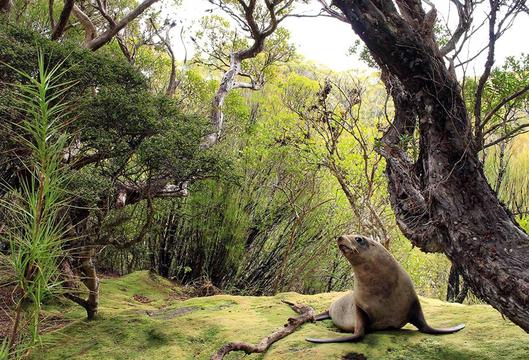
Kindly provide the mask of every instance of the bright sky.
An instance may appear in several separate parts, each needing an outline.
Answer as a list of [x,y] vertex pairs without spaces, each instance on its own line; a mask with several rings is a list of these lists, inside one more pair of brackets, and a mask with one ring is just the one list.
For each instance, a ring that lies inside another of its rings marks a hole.
[[[357,38],[349,25],[332,18],[319,17],[317,18],[288,18],[281,24],[291,32],[292,42],[296,45],[298,52],[303,55],[306,59],[338,71],[366,66],[354,57],[356,56],[347,55],[348,50]],[[496,64],[501,64],[507,56],[529,53],[529,41],[523,37],[529,34],[529,17],[521,14],[512,27],[500,40],[497,44],[496,57]],[[186,26],[206,15],[211,14],[225,15],[224,13],[213,6],[206,0],[183,0],[183,4],[174,10],[167,10],[168,14],[171,18],[182,20]],[[450,22],[455,20],[455,9],[448,7],[449,0],[437,0],[435,2],[439,13]],[[487,28],[483,27],[469,48],[474,51],[485,45],[487,38]],[[468,69],[468,75],[480,74],[481,65],[484,61],[485,53]],[[298,12],[317,13],[319,8],[315,3],[298,11]],[[474,17],[475,23],[484,18],[486,9],[479,9]],[[175,39],[176,52],[183,58],[183,47],[179,39]],[[193,54],[193,43],[187,38],[188,57]],[[212,9],[214,12],[205,12]]]

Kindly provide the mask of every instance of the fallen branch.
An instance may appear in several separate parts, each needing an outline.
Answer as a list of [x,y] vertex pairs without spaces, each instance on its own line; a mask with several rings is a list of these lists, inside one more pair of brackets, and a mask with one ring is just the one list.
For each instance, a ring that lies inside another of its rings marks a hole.
[[271,334],[262,339],[258,345],[256,345],[240,342],[233,342],[223,345],[211,358],[211,360],[222,360],[230,351],[243,351],[247,354],[256,353],[262,353],[268,350],[269,347],[274,343],[292,333],[303,324],[314,321],[315,312],[310,306],[302,304],[296,304],[283,300],[283,302],[287,304],[296,312],[301,315],[294,318],[289,318],[287,323],[282,328],[278,329]]

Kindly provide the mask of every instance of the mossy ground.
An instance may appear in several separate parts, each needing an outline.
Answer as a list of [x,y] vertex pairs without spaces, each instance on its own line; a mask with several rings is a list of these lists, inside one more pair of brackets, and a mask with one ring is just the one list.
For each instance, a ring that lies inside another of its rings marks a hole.
[[[61,312],[73,322],[60,330],[48,333],[43,338],[44,345],[34,351],[34,359],[184,359],[208,359],[215,350],[227,341],[244,341],[256,343],[263,337],[284,324],[286,319],[294,314],[290,308],[281,302],[281,298],[308,304],[322,312],[339,293],[308,295],[285,293],[272,297],[248,297],[223,295],[182,300],[179,295],[180,290],[168,281],[151,275],[147,272],[137,272],[124,277],[103,280],[101,290],[102,299],[99,320],[91,322],[84,321],[82,311],[75,307],[63,308],[59,306],[51,307],[46,311],[51,315]],[[489,306],[449,304],[438,300],[421,298],[427,318],[432,325],[442,327],[466,322],[466,328],[457,334],[438,336],[421,334],[409,326],[400,331],[389,331],[367,335],[361,343],[325,344],[314,344],[304,341],[305,337],[327,337],[340,335],[328,320],[303,326],[300,330],[274,344],[266,354],[249,356],[241,353],[232,353],[227,359],[340,359],[349,353],[362,354],[368,359],[529,359],[529,336]]]

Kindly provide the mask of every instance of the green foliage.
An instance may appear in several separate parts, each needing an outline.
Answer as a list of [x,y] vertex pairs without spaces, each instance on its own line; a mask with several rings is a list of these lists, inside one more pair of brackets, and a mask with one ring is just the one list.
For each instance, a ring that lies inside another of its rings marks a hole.
[[[253,40],[240,35],[240,30],[234,29],[226,18],[216,15],[202,17],[198,28],[192,38],[199,51],[194,55],[194,61],[214,70],[226,71],[229,66],[231,54],[247,49],[251,46]],[[255,81],[259,82],[272,79],[276,73],[277,67],[290,61],[295,57],[295,48],[290,42],[290,33],[284,28],[279,28],[266,38],[263,49],[257,56],[243,61],[241,65],[241,70],[245,75],[241,80],[248,81],[248,77],[252,77]],[[268,11],[261,12],[257,11],[255,16],[259,17],[266,16]]]
[[526,216],[521,216],[518,218],[518,222],[521,227],[527,232],[529,232],[529,216],[525,215]]
[[375,61],[372,57],[370,53],[368,48],[364,45],[362,44],[360,40],[356,40],[350,47],[348,50],[348,54],[357,56],[357,57],[370,67],[373,68],[378,68],[378,66]]
[[[88,206],[94,206],[97,202],[114,194],[112,189],[116,178],[123,177],[140,181],[141,174],[149,173],[151,177],[167,176],[176,183],[190,179],[211,176],[226,166],[217,153],[197,151],[201,138],[208,130],[207,121],[200,115],[185,114],[179,109],[183,101],[153,94],[149,90],[147,80],[142,74],[125,61],[81,49],[75,44],[66,42],[61,44],[44,39],[37,34],[5,24],[0,30],[1,61],[29,72],[34,71],[34,67],[28,59],[37,46],[43,46],[51,61],[62,61],[71,69],[65,76],[66,81],[76,80],[76,86],[68,93],[68,100],[76,103],[76,117],[69,125],[69,132],[77,134],[80,147],[75,151],[78,155],[72,161],[88,161],[84,166],[76,165],[77,173],[74,177],[73,187],[81,202]],[[21,77],[4,65],[0,67],[1,78],[14,82],[24,82]],[[5,89],[1,89],[5,94],[0,102],[4,109],[8,108],[11,101],[11,94]],[[11,148],[15,147],[8,137],[4,137],[0,146]],[[14,123],[19,120],[5,109],[2,113]],[[195,106],[202,110],[204,106]],[[12,161],[16,162],[17,158],[13,157]]]
[[[63,82],[63,71],[60,64],[48,67],[43,52],[38,52],[38,73],[34,75],[13,69],[20,76],[27,80],[28,84],[14,84],[12,88],[15,102],[12,108],[20,114],[22,121],[13,124],[17,132],[13,134],[15,141],[30,155],[22,161],[26,171],[21,175],[19,188],[12,188],[6,185],[6,190],[11,196],[10,201],[2,199],[0,204],[3,210],[10,215],[12,222],[7,234],[10,247],[10,265],[16,279],[16,289],[22,294],[16,301],[16,315],[8,345],[16,354],[38,342],[41,305],[45,298],[57,292],[59,287],[58,272],[58,262],[67,229],[63,221],[67,198],[65,190],[68,181],[67,172],[62,161],[63,152],[67,145],[68,137],[64,132],[67,114],[65,110],[67,105],[63,99],[71,87],[71,83]],[[26,336],[21,336],[22,320],[22,312],[26,315]],[[16,344],[24,339],[20,346]]]
[[[316,292],[351,287],[350,267],[339,254],[334,242],[335,237],[347,231],[359,231],[357,220],[336,180],[320,163],[326,152],[322,139],[314,131],[309,139],[305,135],[306,126],[290,108],[295,106],[308,112],[317,99],[320,84],[307,76],[310,72],[301,65],[290,73],[279,73],[258,93],[233,92],[227,97],[225,111],[227,126],[223,141],[213,149],[232,160],[231,174],[192,185],[188,199],[156,202],[157,214],[156,225],[146,239],[134,249],[124,249],[118,252],[109,250],[104,253],[102,266],[117,269],[120,274],[135,268],[155,267],[162,274],[187,283],[203,282],[205,277],[216,286],[237,293],[266,294],[281,290]],[[448,262],[441,256],[427,256],[414,249],[398,235],[388,207],[385,220],[392,233],[391,250],[404,264],[416,282],[420,292],[434,296],[444,296]],[[382,101],[375,105],[368,103],[360,110],[361,120],[353,135],[346,135],[340,145],[340,164],[348,172],[348,181],[362,192],[365,187],[363,160],[353,136],[362,135],[369,144],[374,144]],[[135,211],[133,226],[119,228],[114,238],[119,239],[125,234],[134,234],[141,225],[146,208],[140,206]],[[374,200],[381,203],[386,197],[383,165],[375,173],[376,185]],[[370,145],[369,161],[375,161],[374,145]],[[370,89],[373,100],[382,95],[377,89]],[[192,71],[193,76],[200,80],[199,73]]]
[[38,33],[24,28],[0,22],[0,44],[2,51],[0,59],[5,65],[0,65],[1,78],[5,81],[14,82],[24,80],[19,75],[9,70],[5,64],[12,66],[29,73],[35,70],[34,57],[36,47],[44,49],[50,61],[54,63],[64,61],[64,66],[70,69],[65,76],[66,80],[75,79],[76,85],[72,94],[82,94],[96,86],[102,87],[107,85],[118,84],[127,89],[140,88],[147,89],[145,77],[126,62],[121,59],[117,59],[99,54],[80,47],[76,44],[67,40],[62,43],[49,40]]

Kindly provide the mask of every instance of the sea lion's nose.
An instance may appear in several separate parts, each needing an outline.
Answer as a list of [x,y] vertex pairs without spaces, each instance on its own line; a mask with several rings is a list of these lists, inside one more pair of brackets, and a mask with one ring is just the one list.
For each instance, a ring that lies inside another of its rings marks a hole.
[[337,243],[339,244],[342,243],[346,240],[345,236],[341,235],[343,236],[339,236],[337,239]]

